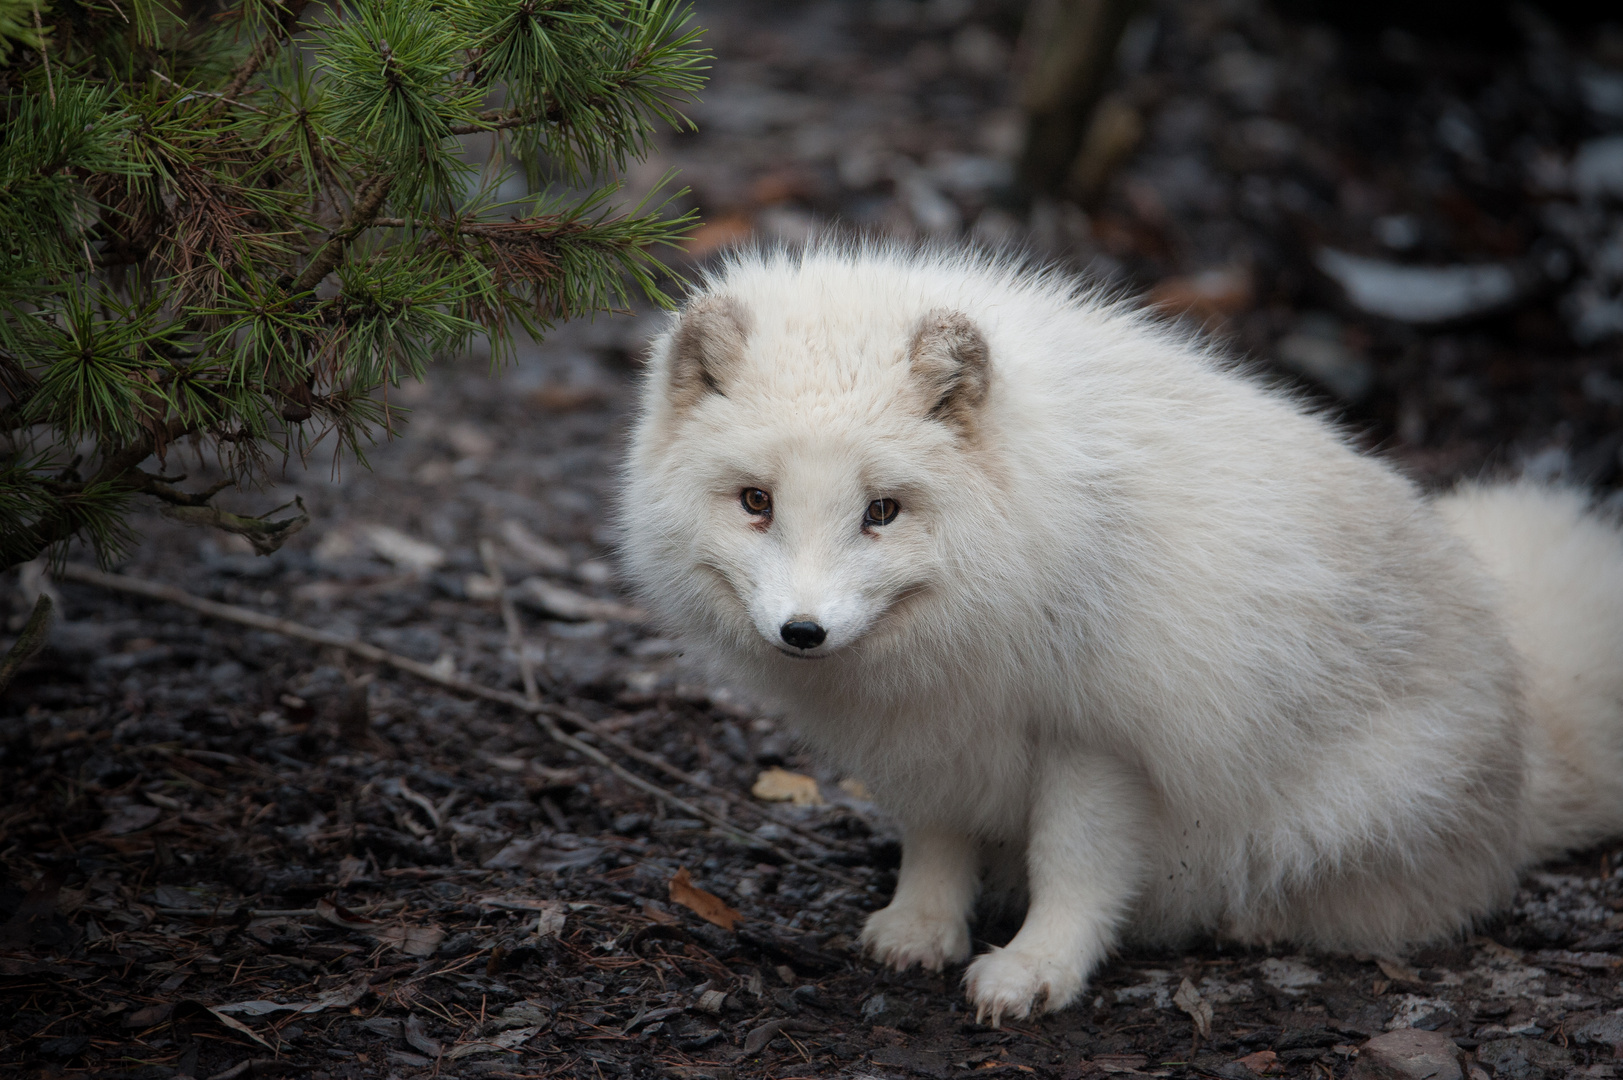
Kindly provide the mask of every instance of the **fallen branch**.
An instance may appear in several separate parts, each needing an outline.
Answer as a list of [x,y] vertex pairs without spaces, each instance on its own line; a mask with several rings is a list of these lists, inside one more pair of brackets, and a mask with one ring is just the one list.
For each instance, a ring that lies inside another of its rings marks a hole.
[[[630,785],[688,815],[704,820],[747,846],[761,848],[794,865],[861,890],[864,884],[842,873],[801,858],[768,841],[741,831],[737,826],[622,767],[596,747],[560,729],[559,719],[641,761],[740,805],[749,805],[733,794],[691,778],[686,773],[634,747],[575,712],[442,672],[428,665],[359,640],[237,606],[207,600],[178,588],[124,575],[106,573],[82,564],[68,563],[56,574],[59,578],[172,603],[211,617],[317,644],[342,649],[362,659],[388,666],[466,695],[496,702],[532,715],[549,737],[610,771]],[[814,836],[824,846],[834,846],[830,841]]]
[[232,513],[202,502],[175,503],[166,501],[159,511],[165,516],[188,525],[211,527],[246,537],[258,555],[272,555],[292,536],[309,524],[310,519],[302,504],[302,498],[296,498],[297,514],[280,520],[270,520],[270,515],[284,508],[278,508],[261,517],[248,517]]
[[508,636],[510,647],[514,650],[519,668],[525,699],[533,705],[540,706],[541,700],[533,668],[528,655],[522,628],[514,603],[506,588],[506,581],[493,544],[488,538],[479,543],[479,551],[488,576],[494,584],[499,608]]
[[42,649],[47,640],[53,605],[49,594],[42,592],[37,599],[35,606],[18,639],[0,661],[0,694],[4,693],[18,670]]

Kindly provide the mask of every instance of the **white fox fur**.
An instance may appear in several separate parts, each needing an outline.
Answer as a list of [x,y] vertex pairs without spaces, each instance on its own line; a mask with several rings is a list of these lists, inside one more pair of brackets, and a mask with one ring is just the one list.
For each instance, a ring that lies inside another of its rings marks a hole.
[[[1623,540],[1573,493],[1526,486],[1470,488],[1434,501],[1292,398],[1238,374],[1189,337],[1135,311],[1092,298],[1071,279],[972,254],[828,245],[735,257],[706,281],[653,347],[622,493],[623,555],[642,597],[730,680],[776,703],[825,761],[864,781],[901,824],[904,857],[894,900],[866,923],[864,944],[885,963],[935,968],[970,957],[968,921],[983,867],[1010,852],[1022,863],[1030,906],[1017,937],[973,961],[965,981],[979,1015],[993,1022],[1071,1003],[1101,959],[1123,936],[1170,944],[1198,935],[1381,952],[1454,933],[1506,902],[1528,863],[1623,830]],[[822,627],[821,645],[787,645],[789,622]],[[888,525],[863,516],[881,498],[900,507]],[[744,491],[770,498],[769,515],[742,505]]]

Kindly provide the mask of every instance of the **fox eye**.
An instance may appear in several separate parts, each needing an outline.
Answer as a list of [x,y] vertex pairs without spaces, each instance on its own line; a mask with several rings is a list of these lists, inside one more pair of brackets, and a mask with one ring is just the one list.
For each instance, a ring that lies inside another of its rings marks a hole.
[[772,502],[770,493],[758,488],[746,488],[741,491],[740,502],[743,508],[752,515],[765,516],[770,514],[772,510]]
[[895,500],[888,498],[883,498],[872,501],[867,507],[863,519],[863,527],[887,525],[893,521],[899,513],[900,507]]

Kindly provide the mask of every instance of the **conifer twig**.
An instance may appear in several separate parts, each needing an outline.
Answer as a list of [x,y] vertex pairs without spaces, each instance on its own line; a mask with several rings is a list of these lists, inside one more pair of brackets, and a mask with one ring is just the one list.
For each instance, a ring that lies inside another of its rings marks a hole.
[[[259,612],[198,597],[179,588],[124,575],[106,573],[82,564],[68,563],[56,574],[59,578],[172,603],[211,617],[346,651],[365,660],[388,666],[466,695],[496,702],[531,715],[549,737],[611,772],[630,785],[688,815],[704,820],[744,845],[761,848],[791,864],[861,890],[866,885],[847,875],[800,857],[768,841],[745,832],[723,818],[624,768],[591,744],[562,730],[557,721],[562,720],[623,752],[636,749],[583,716],[566,709],[439,671],[434,667],[359,640]],[[692,779],[695,785],[741,806],[750,806],[735,794]],[[627,755],[650,764],[653,756],[639,750]],[[826,838],[815,837],[825,847],[839,846]],[[673,766],[660,762],[663,771],[681,773]]]
[[183,86],[153,67],[150,73],[168,85],[189,95],[201,95],[217,99],[223,103],[242,108],[261,115],[268,115],[265,110],[242,101],[227,97],[221,93],[200,89],[194,89]]
[[45,42],[41,15],[38,0],[35,0],[32,11],[34,24],[39,42],[39,50],[47,85],[49,99],[54,106],[57,102],[48,51]]
[[344,226],[332,234],[313,256],[290,288],[290,293],[299,294],[313,289],[337,266],[350,242],[377,218],[393,182],[391,175],[371,176],[361,184]]
[[34,608],[19,637],[4,657],[0,657],[0,695],[5,692],[18,670],[42,649],[47,640],[53,605],[50,595],[43,591],[37,598]]
[[210,115],[218,116],[228,104],[236,104],[235,100],[253,77],[281,45],[284,39],[290,35],[310,0],[284,0],[282,12],[275,26],[264,35],[255,45],[249,56],[236,71],[225,88],[217,95],[219,99],[210,110]]

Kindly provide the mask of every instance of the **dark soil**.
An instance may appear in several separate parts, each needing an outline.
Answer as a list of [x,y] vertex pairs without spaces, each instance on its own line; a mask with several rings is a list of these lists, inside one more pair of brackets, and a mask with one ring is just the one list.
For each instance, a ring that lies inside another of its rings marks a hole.
[[[1066,1012],[990,1031],[964,1013],[957,978],[882,972],[853,950],[863,917],[888,899],[899,848],[875,806],[820,774],[826,807],[733,803],[621,762],[758,839],[751,843],[678,815],[553,741],[529,717],[319,648],[64,581],[53,639],[0,705],[0,1072],[38,1076],[579,1077],[1078,1075],[1345,1076],[1370,1036],[1408,1026],[1449,1033],[1486,1076],[1611,1075],[1623,1018],[1623,848],[1529,875],[1514,910],[1466,941],[1388,959],[1200,948],[1120,956]],[[719,58],[696,135],[671,138],[633,186],[675,163],[708,219],[700,250],[755,233],[793,239],[831,222],[901,235],[1020,243],[1187,313],[1269,375],[1298,383],[1428,485],[1511,468],[1609,490],[1621,478],[1623,350],[1599,325],[1622,277],[1620,191],[1577,189],[1569,167],[1586,145],[1622,129],[1623,32],[1514,16],[1503,33],[1320,24],[1249,3],[1156,4],[1131,28],[1112,93],[1140,118],[1146,136],[1085,207],[1021,197],[1011,180],[1019,127],[1008,67],[1021,5],[989,1],[712,3],[699,6]],[[488,685],[516,689],[520,673],[477,548],[488,537],[509,581],[541,576],[584,597],[615,600],[607,528],[636,352],[654,322],[641,317],[565,327],[497,381],[477,359],[447,363],[401,396],[414,413],[405,438],[376,449],[371,472],[321,463],[235,505],[256,511],[301,495],[315,524],[270,559],[150,516],[124,572],[364,640]],[[689,674],[677,644],[635,621],[559,619],[532,605],[520,614],[545,695],[706,781],[746,797],[762,768],[817,773],[770,716]],[[1316,266],[1323,247],[1414,265],[1497,262],[1546,268],[1512,303],[1437,326],[1408,325],[1361,312]],[[680,869],[743,916],[726,930],[672,900],[669,881]],[[13,634],[41,583],[27,572],[5,583]],[[1208,1038],[1175,999],[1186,979],[1214,1013]],[[986,943],[1006,940],[1014,927],[994,920],[979,928]]]

